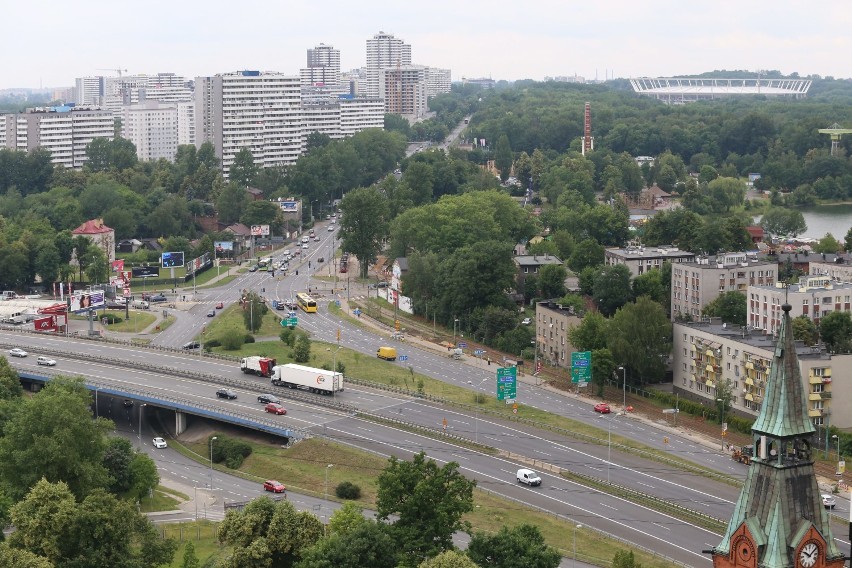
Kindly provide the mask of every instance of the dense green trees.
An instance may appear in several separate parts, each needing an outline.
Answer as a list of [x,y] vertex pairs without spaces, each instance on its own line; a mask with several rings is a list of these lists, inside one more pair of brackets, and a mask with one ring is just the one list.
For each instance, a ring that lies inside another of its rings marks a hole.
[[340,236],[343,251],[354,254],[359,259],[360,277],[367,278],[370,267],[374,264],[387,236],[388,228],[388,211],[387,204],[377,188],[357,188],[347,193],[340,205],[340,209],[343,214],[340,224]]
[[497,534],[478,533],[473,536],[468,547],[467,554],[478,566],[487,566],[497,568],[512,568],[520,566],[527,568],[556,568],[561,562],[561,555],[554,549],[546,545],[543,537],[537,527],[531,525],[523,524],[512,528],[502,527]]
[[702,309],[702,313],[707,316],[714,317],[720,317],[723,322],[741,326],[745,326],[747,322],[747,300],[746,295],[738,291],[729,291],[721,293],[718,297],[708,304]]
[[442,551],[452,549],[452,534],[460,530],[469,530],[469,523],[462,520],[463,515],[473,509],[473,489],[477,483],[466,479],[460,472],[458,464],[452,461],[442,467],[421,452],[410,461],[401,461],[393,456],[377,481],[379,486],[376,503],[378,521],[386,523],[392,515],[397,518],[390,527],[390,532],[404,554],[400,559],[399,566],[416,566],[422,558],[436,555]]

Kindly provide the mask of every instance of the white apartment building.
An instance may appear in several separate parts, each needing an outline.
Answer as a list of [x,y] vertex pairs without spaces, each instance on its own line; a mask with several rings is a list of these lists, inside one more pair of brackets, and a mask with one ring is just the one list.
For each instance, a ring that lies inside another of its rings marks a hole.
[[827,276],[834,280],[842,282],[852,282],[852,265],[847,255],[829,255],[832,261],[826,260],[823,254],[823,261],[810,261],[808,268],[811,275],[820,275]]
[[178,145],[193,145],[196,143],[195,122],[195,102],[191,100],[189,101],[180,101],[174,103],[176,107],[177,111],[178,139]]
[[646,247],[641,245],[631,245],[624,248],[611,248],[605,249],[605,264],[609,266],[624,265],[630,270],[631,277],[635,277],[651,271],[661,269],[663,264],[668,261],[675,265],[679,263],[695,261],[695,254],[687,251],[683,251],[673,246]]
[[342,96],[337,99],[340,106],[340,132],[343,137],[351,136],[366,129],[373,128],[384,129],[384,123],[385,107],[383,99],[378,98]]
[[[702,403],[709,408],[718,408],[719,385],[729,385],[733,396],[726,411],[754,418],[759,413],[764,396],[776,343],[772,334],[759,333],[749,327],[743,328],[723,323],[716,317],[702,322],[673,323],[673,388],[681,397]],[[808,347],[796,342],[804,390],[807,394],[808,414],[814,425],[824,434],[825,427],[852,428],[852,385],[843,380],[833,381],[833,377],[847,377],[852,371],[852,355],[830,355],[818,347]]]
[[388,34],[381,31],[366,42],[366,64],[364,90],[356,91],[359,95],[371,98],[381,97],[380,91],[382,78],[381,71],[385,69],[411,65],[411,45],[405,43],[399,39],[395,38],[393,34]]
[[426,68],[422,66],[411,65],[382,69],[380,77],[379,98],[385,99],[385,109],[387,113],[398,114],[412,121],[424,117],[427,112],[427,93]]
[[101,99],[104,93],[103,77],[99,76],[84,77],[76,78],[73,98],[73,102],[80,106],[96,106],[101,103]]
[[196,118],[196,145],[208,141],[213,143],[222,165],[224,175],[227,176],[235,155],[244,147],[251,151],[255,164],[261,167],[283,166],[295,163],[303,149],[303,135],[300,78],[275,72],[264,72],[247,70],[196,78],[195,114]]
[[807,276],[800,278],[799,284],[792,284],[786,287],[780,286],[748,286],[748,323],[751,328],[771,334],[775,333],[780,329],[782,314],[781,305],[788,302],[792,308],[790,313],[791,319],[804,315],[818,325],[821,318],[834,311],[852,311],[852,284],[833,281],[829,276]]
[[773,286],[777,280],[778,266],[776,262],[769,260],[759,260],[754,256],[743,253],[728,253],[710,257],[700,257],[694,262],[684,262],[672,265],[671,288],[671,319],[677,319],[698,321],[701,316],[702,309],[725,292],[736,291],[746,294],[749,286]]
[[300,69],[300,77],[303,89],[315,89],[327,93],[341,93],[340,74],[340,51],[328,45],[320,44],[316,47],[307,50],[307,67]]
[[122,137],[132,142],[135,146],[138,159],[142,161],[153,161],[163,158],[173,162],[177,153],[178,139],[178,114],[176,105],[151,101],[145,101],[137,104],[126,105],[122,106]]
[[39,147],[50,150],[53,163],[68,168],[81,168],[86,161],[86,146],[96,137],[114,139],[114,121],[111,113],[98,109],[79,107],[58,106],[60,107],[42,107],[27,109],[25,113],[5,114],[3,121],[5,125],[5,147],[22,151],[31,151]]
[[431,98],[439,94],[450,92],[452,83],[451,70],[428,67],[426,69],[427,97]]

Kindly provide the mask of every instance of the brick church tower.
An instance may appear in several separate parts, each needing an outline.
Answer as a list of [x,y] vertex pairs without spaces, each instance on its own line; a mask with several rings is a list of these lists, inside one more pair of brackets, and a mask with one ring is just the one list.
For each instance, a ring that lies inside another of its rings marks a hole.
[[749,468],[745,483],[722,542],[711,550],[714,568],[843,568],[844,556],[836,546],[830,530],[828,515],[822,504],[812,459],[815,428],[808,417],[799,364],[794,347],[789,304],[785,304],[780,336],[775,349],[766,394],[761,411],[752,429],[755,456]]

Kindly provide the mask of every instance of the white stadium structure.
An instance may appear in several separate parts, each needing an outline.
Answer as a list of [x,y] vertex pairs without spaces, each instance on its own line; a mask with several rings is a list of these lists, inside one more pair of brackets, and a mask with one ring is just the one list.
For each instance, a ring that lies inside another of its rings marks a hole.
[[706,100],[737,95],[761,95],[775,97],[804,98],[812,84],[810,79],[775,79],[763,78],[741,79],[707,78],[655,78],[630,78],[630,83],[637,94],[652,97],[669,104],[681,104],[701,100]]

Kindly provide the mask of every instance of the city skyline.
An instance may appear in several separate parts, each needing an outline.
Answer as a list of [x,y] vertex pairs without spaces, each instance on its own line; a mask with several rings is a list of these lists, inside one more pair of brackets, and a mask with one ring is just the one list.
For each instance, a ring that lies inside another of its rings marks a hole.
[[5,7],[4,20],[18,24],[7,27],[2,44],[6,57],[0,88],[57,88],[73,86],[75,77],[115,74],[119,67],[128,74],[170,72],[190,78],[247,69],[274,71],[297,76],[306,63],[306,50],[323,43],[340,50],[342,71],[366,65],[366,41],[379,32],[392,34],[411,46],[412,63],[451,69],[453,80],[484,77],[511,80],[577,75],[586,78],[688,75],[719,69],[756,71],[763,69],[846,78],[852,77],[852,62],[844,55],[852,51],[852,37],[843,31],[852,21],[852,12],[841,0],[820,0],[805,4],[789,0],[736,3],[726,0],[707,5],[660,0],[644,3],[611,0],[606,2],[569,4],[552,0],[533,0],[522,5],[480,0],[458,3],[437,0],[420,9],[377,0],[368,6],[329,0],[319,9],[307,2],[274,4],[243,0],[238,12],[223,1],[168,3],[158,0],[128,8],[101,0],[87,0],[72,7],[36,10],[19,3]]

